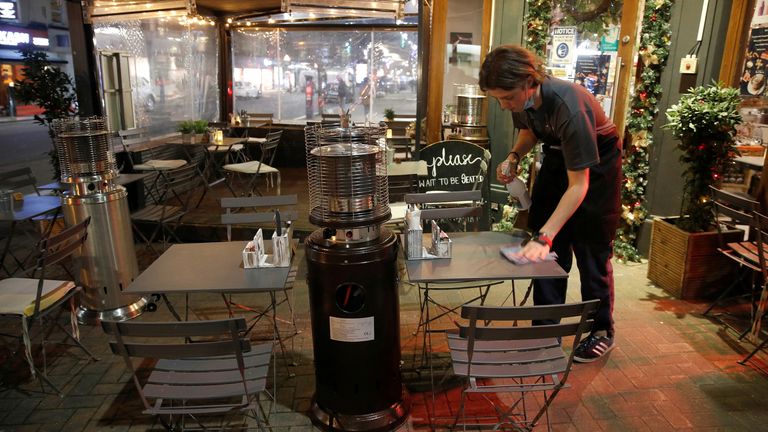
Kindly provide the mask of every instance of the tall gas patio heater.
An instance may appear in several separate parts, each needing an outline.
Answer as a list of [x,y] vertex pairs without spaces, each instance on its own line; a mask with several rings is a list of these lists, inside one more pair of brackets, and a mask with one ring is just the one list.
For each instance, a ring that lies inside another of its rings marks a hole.
[[381,225],[390,219],[384,138],[385,129],[381,127],[344,127],[315,125],[305,128],[310,204],[310,222],[322,228],[312,233],[305,241],[316,378],[316,389],[310,415],[316,425],[326,430],[351,431],[381,431],[394,429],[406,419],[410,406],[409,399],[402,385],[400,366],[399,307],[396,264],[398,246],[396,235]]

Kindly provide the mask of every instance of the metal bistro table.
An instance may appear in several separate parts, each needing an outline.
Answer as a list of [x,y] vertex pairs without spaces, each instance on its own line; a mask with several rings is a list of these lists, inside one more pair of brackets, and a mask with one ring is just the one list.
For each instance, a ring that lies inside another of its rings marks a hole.
[[[124,292],[128,294],[158,294],[163,296],[175,317],[181,319],[165,296],[169,294],[219,293],[223,294],[252,293],[266,292],[274,296],[274,291],[283,290],[291,267],[268,267],[252,269],[244,269],[242,265],[242,251],[245,245],[243,241],[223,242],[174,244],[167,250],[131,283]],[[265,241],[265,248],[270,249],[271,244]]]
[[[404,259],[409,281],[413,283],[448,282],[490,280],[506,280],[568,278],[568,274],[554,261],[548,261],[519,265],[513,264],[500,254],[500,248],[522,243],[523,238],[504,232],[455,232],[449,234],[452,241],[452,251],[451,258],[426,259]],[[429,384],[432,391],[433,408],[435,405],[435,385],[431,355],[426,355],[430,378]],[[432,236],[424,234],[424,245],[429,244]],[[431,336],[426,335],[430,341],[427,348],[431,351]],[[430,426],[434,419],[430,416]]]
[[[215,146],[231,150],[232,145],[246,143],[247,137],[224,137],[221,143],[204,142],[184,142],[179,135],[167,141],[166,145],[182,145],[190,161],[194,161],[193,155],[187,150],[187,146],[202,146],[205,156],[205,167],[200,174],[205,180],[206,186],[206,192],[211,187],[225,180],[220,168],[215,160],[214,154],[209,150],[209,146]],[[206,175],[211,175],[213,179],[209,181]]]
[[[160,294],[177,320],[182,320],[167,298],[167,294],[185,294],[185,318],[188,318],[188,294],[201,293],[240,294],[249,293],[270,293],[274,337],[280,345],[283,357],[287,359],[282,339],[279,334],[277,322],[275,292],[284,289],[291,267],[269,267],[246,269],[242,267],[242,251],[245,245],[244,241],[174,244],[133,281],[123,293],[130,294]],[[264,242],[268,253],[271,249],[271,242]],[[273,364],[274,381],[276,378],[276,368]],[[275,387],[273,397],[277,399]]]
[[[31,253],[25,258],[19,259],[15,254],[11,252],[11,246],[18,222],[30,221],[34,218],[53,212],[55,213],[46,230],[41,236],[45,237],[53,227],[55,218],[61,208],[61,198],[57,196],[50,196],[26,195],[22,201],[12,201],[12,210],[0,210],[0,223],[8,223],[10,227],[7,236],[0,259],[0,267],[10,277],[17,271],[24,268],[25,262]],[[15,261],[16,269],[12,271],[5,264],[5,259],[9,254]]]

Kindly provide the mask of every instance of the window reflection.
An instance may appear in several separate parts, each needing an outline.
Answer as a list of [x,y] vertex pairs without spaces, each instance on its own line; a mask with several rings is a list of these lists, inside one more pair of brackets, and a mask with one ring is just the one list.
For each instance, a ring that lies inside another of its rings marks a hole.
[[273,112],[278,121],[285,123],[303,123],[309,120],[320,120],[323,114],[336,114],[347,110],[355,122],[383,120],[384,109],[391,108],[397,113],[416,114],[417,31],[350,30],[338,31],[279,29],[234,29],[232,37],[233,61],[233,94],[235,112]]

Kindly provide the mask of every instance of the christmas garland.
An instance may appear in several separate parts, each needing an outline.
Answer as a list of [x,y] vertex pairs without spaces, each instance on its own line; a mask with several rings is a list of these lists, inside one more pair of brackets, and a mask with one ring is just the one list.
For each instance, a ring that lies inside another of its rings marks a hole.
[[623,164],[622,211],[621,219],[614,246],[614,251],[618,259],[629,261],[640,261],[640,256],[637,246],[637,234],[649,214],[645,204],[645,197],[649,171],[648,148],[652,145],[653,137],[652,132],[662,94],[661,75],[666,65],[669,53],[667,48],[670,42],[670,26],[671,10],[675,0],[647,0],[645,5],[639,50],[639,55],[643,65],[641,75],[637,77],[627,125],[631,138],[625,145]]
[[553,11],[552,0],[527,0],[528,12],[525,16],[526,30],[526,46],[539,57],[544,58],[549,37],[549,29]]

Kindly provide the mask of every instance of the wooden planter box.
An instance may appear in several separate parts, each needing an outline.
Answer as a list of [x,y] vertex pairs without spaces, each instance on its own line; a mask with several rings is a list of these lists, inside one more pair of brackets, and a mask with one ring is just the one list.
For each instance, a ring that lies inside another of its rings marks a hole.
[[[675,218],[663,219],[658,218],[653,220],[647,277],[655,284],[674,296],[683,300],[711,298],[727,287],[735,276],[737,268],[736,263],[717,251],[718,243],[717,232],[690,233],[680,229],[671,222]],[[738,241],[743,238],[744,232],[740,230],[733,230],[722,233],[726,242]]]

